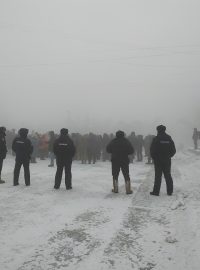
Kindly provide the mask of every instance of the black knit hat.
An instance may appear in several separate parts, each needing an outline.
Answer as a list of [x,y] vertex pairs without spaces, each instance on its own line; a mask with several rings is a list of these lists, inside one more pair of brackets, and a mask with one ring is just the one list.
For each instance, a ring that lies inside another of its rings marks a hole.
[[164,125],[161,125],[157,126],[157,129],[158,133],[164,133],[166,131],[166,127]]
[[120,130],[116,132],[116,137],[119,138],[123,138],[125,135],[126,134],[122,131]]
[[60,130],[60,134],[63,135],[68,135],[68,130],[69,129],[63,128]]

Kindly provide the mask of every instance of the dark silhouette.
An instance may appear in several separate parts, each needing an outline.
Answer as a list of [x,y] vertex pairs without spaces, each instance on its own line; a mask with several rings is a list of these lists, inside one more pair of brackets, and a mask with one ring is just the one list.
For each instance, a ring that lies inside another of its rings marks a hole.
[[4,127],[0,127],[0,184],[6,183],[5,182],[5,181],[1,179],[1,175],[3,164],[3,160],[6,158],[7,150],[5,136],[6,138],[6,128]]
[[137,145],[136,149],[137,157],[137,161],[141,162],[142,160],[143,162],[143,154],[142,152],[144,144],[143,135],[138,135],[137,137],[137,141],[136,145]]
[[155,170],[155,179],[153,191],[149,194],[159,196],[161,184],[162,175],[163,173],[165,178],[167,189],[167,193],[168,195],[172,195],[173,191],[173,180],[171,174],[171,158],[175,155],[176,151],[175,145],[172,139],[169,135],[165,133],[166,129],[166,127],[162,125],[161,125],[157,127],[157,132],[158,132],[157,136],[153,139],[150,150],[151,156],[154,162]]
[[18,183],[21,166],[23,165],[24,169],[24,174],[25,182],[26,186],[30,186],[30,171],[29,167],[30,163],[31,155],[33,151],[33,147],[30,140],[27,137],[28,133],[28,129],[24,128],[21,128],[19,131],[19,136],[15,138],[13,142],[12,147],[13,153],[14,151],[16,155],[16,159],[14,173],[14,186],[16,186],[20,184]]
[[55,183],[54,188],[59,190],[61,182],[62,179],[63,169],[65,169],[65,181],[66,189],[72,189],[72,176],[71,172],[72,160],[75,154],[75,147],[73,141],[69,138],[67,129],[63,128],[60,132],[60,136],[59,138],[55,140],[53,148],[54,153],[56,157],[57,167],[57,171],[55,177]]
[[193,138],[194,145],[194,149],[197,150],[198,149],[198,145],[199,133],[197,129],[198,128],[194,128],[193,135],[192,139]]
[[55,136],[54,131],[50,131],[49,134],[48,148],[50,160],[50,165],[49,163],[48,167],[54,167],[54,163],[55,155],[54,157],[53,147],[55,139]]
[[126,191],[127,195],[132,193],[130,181],[129,170],[129,158],[128,156],[134,153],[134,149],[129,140],[125,138],[125,135],[123,131],[119,131],[117,132],[116,133],[116,138],[113,139],[107,146],[107,152],[111,154],[112,169],[113,183],[113,190],[111,190],[115,193],[118,193],[118,178],[121,168],[125,181]]

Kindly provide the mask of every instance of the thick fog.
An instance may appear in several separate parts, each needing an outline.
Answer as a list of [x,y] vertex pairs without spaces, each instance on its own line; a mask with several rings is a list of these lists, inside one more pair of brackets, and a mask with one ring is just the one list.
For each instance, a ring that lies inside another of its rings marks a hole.
[[124,129],[127,133],[133,130],[137,132],[150,133],[154,132],[156,125],[161,123],[167,125],[169,133],[181,141],[191,137],[192,128],[196,126],[200,128],[200,18],[199,14],[200,6],[199,0],[53,0],[0,0],[0,124],[10,128],[27,127],[31,130],[47,131],[53,129],[57,131],[62,127],[68,127],[71,132],[112,132],[118,129]]

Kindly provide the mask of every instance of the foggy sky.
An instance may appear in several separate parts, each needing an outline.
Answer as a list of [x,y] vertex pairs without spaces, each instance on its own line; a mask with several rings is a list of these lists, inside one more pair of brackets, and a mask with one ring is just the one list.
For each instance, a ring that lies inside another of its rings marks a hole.
[[200,78],[199,74],[200,68],[200,1],[194,0],[67,0],[0,0],[0,125],[17,128],[24,127],[44,131],[52,129],[58,130],[62,127],[68,127],[71,132],[86,132],[90,130],[102,133],[106,131],[110,132],[120,128],[128,132],[132,130],[139,132],[153,132],[156,125],[162,123],[167,125],[171,133],[177,136],[181,133],[189,135],[194,126],[200,127]]

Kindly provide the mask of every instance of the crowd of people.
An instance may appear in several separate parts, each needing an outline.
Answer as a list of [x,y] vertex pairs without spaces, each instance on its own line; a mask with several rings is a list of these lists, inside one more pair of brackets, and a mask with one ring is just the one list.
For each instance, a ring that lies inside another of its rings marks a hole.
[[[114,138],[114,134],[109,134],[105,133],[102,135],[92,133],[84,134],[76,133],[72,133],[70,136],[73,141],[76,148],[76,152],[73,159],[79,161],[83,164],[94,164],[99,160],[106,161],[110,160],[110,154],[106,152],[106,147],[110,141]],[[50,131],[42,134],[37,132],[32,131],[28,136],[33,146],[33,152],[31,156],[31,163],[36,163],[37,159],[44,160],[48,158],[50,159],[49,167],[53,167],[55,157],[53,151],[53,146],[55,139],[60,136],[53,131]],[[152,159],[150,153],[150,146],[153,139],[155,135],[148,135],[144,137],[143,135],[136,135],[135,132],[131,132],[127,137],[133,146],[135,150],[134,154],[130,156],[130,162],[132,163],[134,159],[140,162],[146,157],[148,164],[152,164]],[[8,151],[12,154],[12,145],[13,141],[17,135],[16,131],[13,129],[11,130],[6,130],[6,140]]]
[[19,176],[21,167],[23,164],[24,170],[25,185],[30,186],[30,171],[29,166],[30,162],[36,163],[38,158],[42,160],[49,157],[50,161],[49,167],[54,167],[54,159],[56,159],[57,171],[56,171],[54,188],[59,190],[64,169],[65,171],[65,181],[66,189],[72,189],[72,181],[71,166],[73,160],[81,161],[82,164],[87,164],[95,163],[99,160],[106,161],[111,159],[112,165],[113,187],[113,192],[118,194],[118,176],[121,169],[125,180],[126,194],[132,194],[129,172],[129,164],[135,158],[140,163],[143,159],[143,151],[147,159],[147,163],[155,165],[155,180],[153,192],[149,194],[159,196],[162,174],[164,174],[167,186],[167,194],[172,196],[173,190],[173,181],[171,175],[171,158],[176,152],[174,143],[170,136],[165,133],[166,127],[161,125],[157,127],[158,136],[148,135],[144,138],[143,135],[137,135],[133,131],[127,138],[123,131],[116,132],[115,136],[112,134],[97,135],[92,133],[82,135],[78,133],[72,133],[70,137],[66,128],[61,128],[59,136],[52,131],[45,134],[41,134],[32,132],[29,136],[27,128],[21,128],[16,135],[15,130],[7,131],[5,127],[0,127],[0,183],[6,183],[1,178],[1,173],[4,160],[8,151],[12,152],[16,157],[13,181],[14,186],[19,185]]

